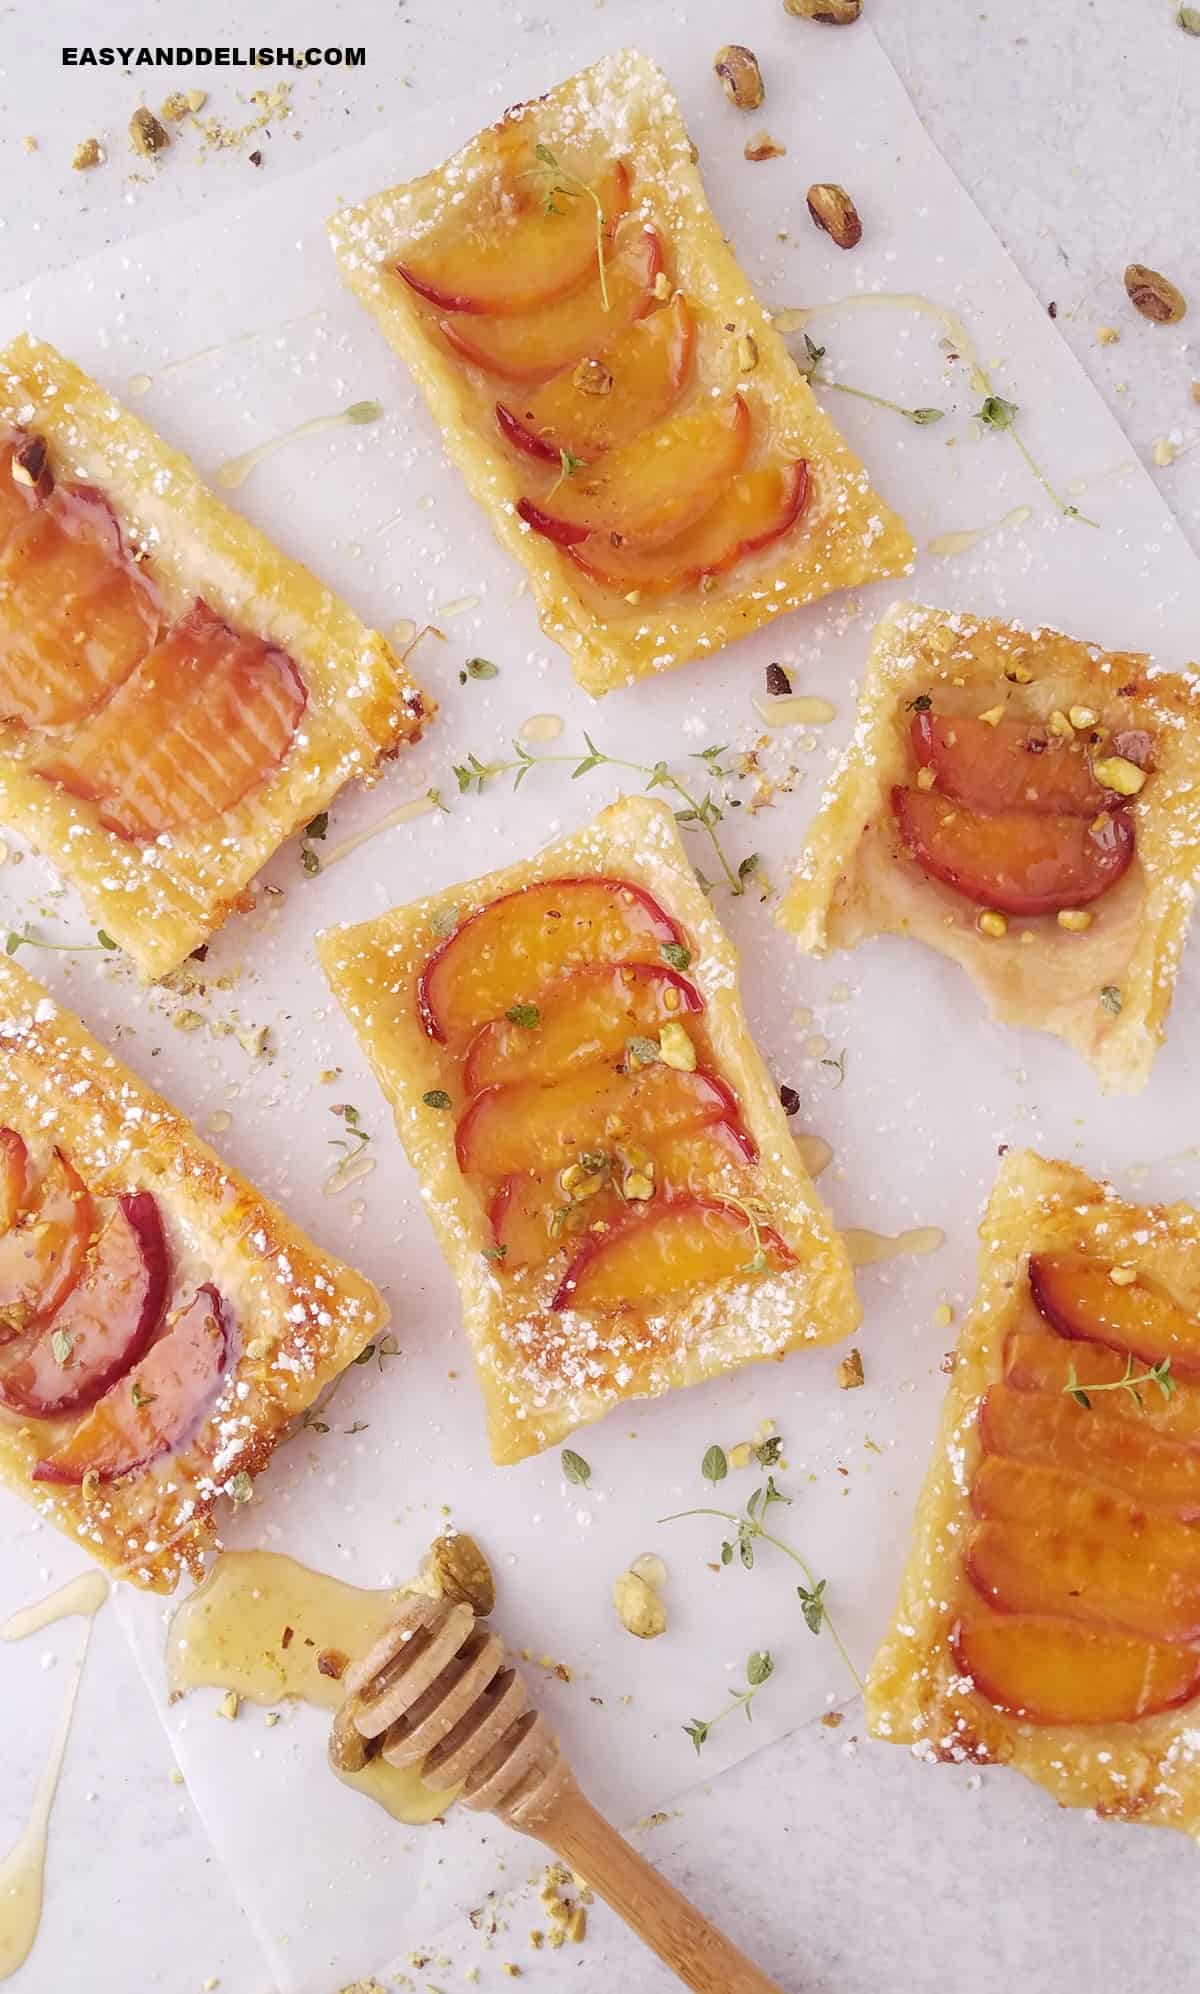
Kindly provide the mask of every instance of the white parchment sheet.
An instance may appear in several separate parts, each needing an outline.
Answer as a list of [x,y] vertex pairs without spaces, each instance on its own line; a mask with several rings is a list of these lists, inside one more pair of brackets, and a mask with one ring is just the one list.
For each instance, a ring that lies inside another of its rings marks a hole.
[[[333,208],[433,165],[516,96],[533,94],[577,65],[537,58],[504,89],[439,108],[216,215],[96,258],[0,301],[0,332],[36,329],[122,394],[141,373],[154,383],[135,405],[210,473],[228,456],[356,400],[379,398],[383,421],[309,436],[253,472],[236,502],[379,625],[438,623],[413,660],[443,711],[424,743],[334,810],[325,853],[434,784],[450,808],[394,827],[311,878],[291,845],[268,870],[286,896],[230,923],[209,949],[208,973],[234,981],[205,1008],[271,1029],[274,1058],[252,1060],[236,1037],[171,1029],[181,997],[142,990],[111,957],[26,957],[104,1038],[199,1122],[232,1116],[217,1144],[326,1244],[361,1266],[389,1292],[401,1357],[349,1373],[322,1436],[304,1432],[283,1451],[229,1541],[269,1545],[365,1585],[403,1578],[450,1510],[493,1554],[510,1645],[567,1662],[576,1679],[536,1690],[597,1802],[628,1820],[807,1720],[852,1689],[830,1643],[804,1628],[790,1565],[766,1550],[754,1571],[714,1570],[722,1524],[655,1520],[713,1498],[699,1472],[709,1442],[736,1443],[770,1417],[784,1436],[791,1509],[772,1514],[822,1577],[849,1648],[863,1668],[889,1613],[943,1387],[937,1304],[970,1296],[977,1216],[1002,1143],[1034,1143],[1152,1194],[1194,1195],[1195,951],[1180,980],[1171,1040],[1142,1099],[1104,1103],[1080,1062],[1052,1041],[993,1028],[960,973],[917,946],[886,940],[818,966],[800,956],[755,891],[720,905],[741,948],[750,1018],[778,1078],[800,1089],[803,1126],[834,1146],[822,1188],[843,1224],[945,1229],[941,1251],[862,1272],[864,1390],[836,1388],[837,1351],[819,1351],[610,1417],[576,1443],[593,1468],[590,1489],[567,1485],[556,1454],[500,1471],[490,1465],[456,1302],[384,1107],[314,962],[314,932],[508,861],[590,815],[632,778],[602,769],[575,783],[566,765],[460,797],[451,763],[500,756],[529,715],[562,715],[564,752],[588,729],[603,751],[678,767],[711,743],[747,749],[764,731],[751,703],[771,659],[838,710],[827,729],[774,736],[765,765],[798,770],[792,791],[761,811],[732,808],[721,830],[736,861],[755,850],[778,890],[851,719],[872,621],[903,590],[887,584],[797,615],[718,657],[594,705],[540,635],[519,577],[464,494],[402,366],[337,283],[323,225]],[[875,295],[878,305],[814,318],[826,372],[903,403],[947,410],[928,428],[846,395],[821,392],[920,544],[1030,508],[1029,517],[949,559],[923,552],[908,593],[938,603],[1012,615],[1183,663],[1200,649],[1200,569],[1128,444],[928,139],[868,29],[813,33],[764,4],[741,26],[769,82],[763,111],[740,118],[711,76],[712,53],[735,30],[716,0],[686,10],[602,11],[578,46],[579,63],[634,38],[667,67],[698,145],[709,195],[759,292],[778,308]],[[222,1724],[207,1693],[165,1709],[162,1603],[131,1597],[120,1608],[196,1805],[261,1934],[281,1991],[322,1994],[431,1931],[487,1888],[504,1830],[464,1818],[422,1832],[398,1829],[323,1772],[323,1725],[300,1709],[269,1731],[256,1711]],[[942,321],[895,295],[918,294],[960,313],[1045,472],[1098,526],[1062,517],[1009,437],[971,420],[979,399]],[[647,1548],[667,1559],[669,1633],[654,1644],[633,1643],[614,1619],[611,1579]],[[0,875],[5,921],[86,940],[86,920],[39,860]],[[698,1765],[682,1725],[721,1709],[753,1649],[770,1647],[777,1669],[745,1722],[722,1723]],[[814,178],[846,183],[865,221],[861,248],[845,255],[809,224],[803,195]],[[339,1101],[359,1107],[375,1171],[335,1197],[326,1189]],[[742,146],[763,123],[788,153],[749,165]],[[498,677],[458,683],[469,655],[494,660]],[[756,1484],[742,1473],[718,1493],[736,1509]],[[27,1519],[5,1499],[0,1522],[15,1534]]]

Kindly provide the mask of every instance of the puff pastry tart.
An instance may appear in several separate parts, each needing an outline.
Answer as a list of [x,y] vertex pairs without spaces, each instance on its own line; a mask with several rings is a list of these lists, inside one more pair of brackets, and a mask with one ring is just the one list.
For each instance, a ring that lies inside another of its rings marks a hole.
[[1092,1063],[1107,1091],[1134,1092],[1144,1085],[1163,1037],[1200,860],[1200,683],[1155,669],[1142,654],[1108,653],[1053,631],[900,605],[877,627],[854,737],[829,787],[780,918],[814,954],[847,947],[880,932],[915,936],[965,968],[1004,1022],[1041,1028],[1067,1040]]
[[533,103],[516,107],[437,170],[336,215],[330,229],[341,272],[412,370],[474,495],[486,508],[499,539],[528,571],[543,629],[567,650],[580,683],[597,694],[713,651],[785,611],[850,585],[908,571],[913,544],[813,397],[730,250],[709,208],[678,107],[660,70],[630,49],[607,57]]
[[380,760],[420,734],[433,709],[387,646],[321,583],[213,497],[189,463],[49,346],[22,336],[0,354],[0,819],[26,833],[77,886],[92,915],[149,977],[166,973],[217,927],[279,844],[327,805],[347,778],[371,774]]
[[1200,1216],[1192,1208],[1130,1205],[1074,1167],[1023,1153],[1006,1157],[983,1223],[978,1294],[959,1341],[934,1460],[919,1504],[913,1547],[893,1624],[868,1676],[866,1703],[871,1730],[931,1760],[1009,1762],[1067,1804],[1196,1833],[1200,1822]]
[[737,988],[737,959],[696,882],[669,809],[646,798],[621,800],[535,859],[317,940],[322,963],[377,1072],[461,1292],[496,1460],[509,1463],[550,1445],[615,1404],[848,1334],[860,1318],[846,1252],[804,1170],[774,1088],[749,1036]]
[[0,959],[0,1478],[118,1575],[142,1587],[169,1592],[184,1568],[197,1574],[215,1533],[213,1512],[221,1495],[242,1500],[289,1425],[388,1319],[386,1307],[370,1283],[326,1255],[199,1140],[189,1123],[117,1061],[16,964]]

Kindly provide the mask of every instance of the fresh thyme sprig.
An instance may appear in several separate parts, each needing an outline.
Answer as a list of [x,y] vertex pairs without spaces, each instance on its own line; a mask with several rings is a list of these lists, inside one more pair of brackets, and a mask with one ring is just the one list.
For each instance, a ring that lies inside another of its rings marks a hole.
[[370,1134],[361,1127],[360,1111],[351,1104],[341,1103],[331,1107],[330,1112],[344,1119],[348,1136],[330,1139],[330,1145],[338,1148],[343,1152],[342,1165],[347,1164],[359,1156],[371,1140]]
[[1134,1359],[1131,1353],[1127,1355],[1126,1371],[1121,1378],[1107,1382],[1090,1384],[1084,1389],[1080,1384],[1073,1362],[1069,1365],[1068,1380],[1062,1390],[1071,1396],[1084,1410],[1091,1410],[1092,1395],[1101,1392],[1122,1391],[1128,1394],[1141,1409],[1143,1402],[1140,1387],[1152,1383],[1157,1386],[1165,1400],[1169,1400],[1177,1385],[1171,1373],[1171,1359],[1168,1355],[1156,1365],[1136,1374],[1134,1370]]
[[[482,793],[489,781],[509,773],[514,774],[513,788],[518,788],[532,769],[543,766],[573,764],[572,779],[578,779],[603,766],[627,770],[643,776],[645,789],[666,788],[679,798],[683,806],[674,815],[683,829],[694,828],[707,835],[732,895],[742,896],[755,869],[744,860],[736,869],[727,857],[716,829],[726,814],[714,791],[735,773],[721,763],[726,748],[714,746],[688,757],[701,763],[713,786],[697,797],[663,760],[651,765],[608,755],[584,732],[587,753],[532,755],[517,739],[512,742],[515,759],[484,762],[471,752],[465,763],[453,766],[460,793]],[[707,888],[714,884],[701,878],[701,885]]]
[[810,383],[826,387],[896,413],[918,426],[929,426],[943,419],[946,411],[936,407],[921,407],[911,408],[871,391],[867,391],[818,372],[819,361],[825,356],[827,348],[815,344],[805,332],[805,360],[796,362],[799,370]]
[[607,219],[599,196],[591,185],[572,173],[562,168],[554,153],[540,142],[533,150],[538,165],[531,171],[543,179],[545,198],[544,212],[547,216],[564,214],[566,210],[557,204],[560,199],[573,200],[587,198],[594,204],[596,251],[603,310],[610,310],[604,240]]
[[1029,469],[1063,515],[1097,529],[1099,522],[1081,512],[1078,507],[1070,504],[1060,495],[1030,451],[1016,425],[1016,419],[1020,411],[1017,404],[989,392],[976,412],[977,418],[985,427],[1010,433]]
[[[330,1429],[328,1423],[322,1416],[328,1409],[341,1385],[347,1380],[351,1366],[346,1366],[331,1382],[324,1392],[306,1409],[288,1437],[305,1430],[325,1435]],[[386,1359],[400,1355],[400,1347],[394,1333],[388,1332],[377,1342],[368,1342],[352,1361],[353,1367],[364,1367],[374,1358],[382,1374]]]
[[710,1720],[693,1720],[683,1727],[699,1755],[714,1726],[736,1710],[744,1710],[748,1721],[752,1720],[752,1702],[758,1691],[774,1672],[774,1662],[769,1650],[751,1652],[746,1665],[747,1689],[734,1693],[729,1703]]
[[547,498],[553,497],[563,483],[571,479],[582,466],[583,461],[566,448],[559,449],[560,469],[558,476],[547,494]]
[[796,1588],[806,1624],[815,1635],[827,1628],[830,1636],[858,1689],[862,1691],[863,1683],[831,1616],[825,1599],[826,1579],[818,1580],[805,1560],[788,1544],[765,1527],[765,1518],[774,1505],[790,1506],[792,1499],[779,1490],[772,1475],[768,1474],[765,1485],[755,1490],[740,1514],[712,1507],[693,1508],[658,1519],[661,1524],[700,1515],[717,1517],[733,1526],[733,1532],[721,1543],[720,1560],[723,1567],[732,1564],[736,1554],[747,1571],[755,1566],[755,1542],[767,1543],[791,1559],[803,1571],[805,1584]]
[[10,958],[15,956],[22,947],[30,947],[48,951],[70,953],[111,952],[117,949],[117,943],[102,929],[96,931],[97,937],[95,943],[54,942],[43,939],[36,934],[27,921],[19,931],[9,930],[5,936],[4,953]]

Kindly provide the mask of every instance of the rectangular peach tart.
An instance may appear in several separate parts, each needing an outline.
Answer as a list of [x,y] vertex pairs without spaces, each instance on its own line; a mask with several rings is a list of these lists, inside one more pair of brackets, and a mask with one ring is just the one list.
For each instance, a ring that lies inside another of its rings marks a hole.
[[197,1575],[215,1535],[214,1511],[221,1496],[243,1501],[290,1424],[387,1321],[387,1309],[370,1283],[323,1252],[199,1139],[186,1120],[128,1070],[18,966],[0,956],[0,1478],[120,1577],[156,1591],[170,1591],[185,1568]]
[[1140,653],[1108,652],[1052,631],[901,604],[876,629],[854,737],[826,793],[780,918],[814,954],[851,946],[880,932],[912,935],[965,967],[1002,1021],[1056,1033],[1090,1060],[1106,1090],[1136,1092],[1146,1083],[1165,1028],[1200,865],[1200,678],[1161,671]]
[[918,1508],[913,1546],[893,1624],[870,1671],[865,1702],[871,1731],[933,1760],[1009,1763],[1049,1790],[1059,1802],[1138,1822],[1200,1831],[1200,1214],[1184,1205],[1138,1207],[1073,1167],[1024,1152],[1006,1157],[982,1226],[978,1293],[959,1340],[934,1459]]
[[23,336],[0,354],[0,820],[27,834],[76,885],[92,915],[148,976],[161,976],[182,961],[243,899],[247,883],[284,840],[328,805],[342,785],[419,736],[433,709],[386,643],[308,571],[287,558],[204,488],[191,464],[51,347]]
[[845,587],[908,571],[913,544],[815,399],[740,269],[708,205],[687,132],[662,72],[630,49],[609,56],[532,103],[516,106],[439,169],[335,216],[330,229],[341,272],[411,369],[475,498],[486,508],[497,537],[528,571],[543,630],[566,649],[580,683],[596,694],[716,650],[785,611]]
[[737,958],[696,881],[669,808],[645,798],[621,800],[529,861],[317,940],[321,962],[388,1095],[444,1251],[458,1280],[485,1401],[493,1457],[507,1463],[546,1448],[619,1401],[653,1394],[850,1332],[860,1319],[847,1254],[805,1171],[772,1083],[748,1033],[737,987]]

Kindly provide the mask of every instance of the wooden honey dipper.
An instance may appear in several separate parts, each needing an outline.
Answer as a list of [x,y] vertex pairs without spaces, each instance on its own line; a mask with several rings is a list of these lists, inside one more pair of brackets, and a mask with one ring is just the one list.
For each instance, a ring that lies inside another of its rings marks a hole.
[[505,1660],[503,1642],[466,1604],[413,1595],[369,1654],[345,1672],[346,1699],[335,1717],[329,1752],[339,1769],[356,1770],[377,1753],[398,1768],[417,1768],[424,1783],[473,1809],[492,1813],[541,1843],[588,1883],[695,1994],[782,1994],[780,1990],[631,1847],[586,1799],[543,1718],[530,1707],[524,1680]]

